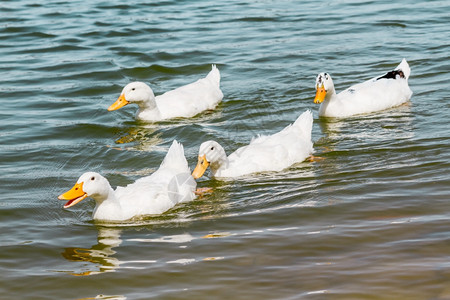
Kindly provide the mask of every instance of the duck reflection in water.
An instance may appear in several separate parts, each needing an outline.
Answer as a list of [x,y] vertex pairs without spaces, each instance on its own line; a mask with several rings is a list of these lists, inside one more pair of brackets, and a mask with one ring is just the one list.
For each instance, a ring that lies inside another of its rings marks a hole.
[[[88,249],[86,248],[70,247],[66,248],[62,254],[63,257],[70,261],[83,262],[88,262],[98,266],[98,270],[89,270],[77,273],[76,272],[70,273],[75,276],[81,276],[94,275],[109,272],[114,272],[119,266],[121,262],[113,256],[116,252],[112,249],[119,246],[122,242],[120,238],[121,230],[113,228],[98,227],[98,235],[97,244]],[[91,265],[87,263],[86,268],[91,269]]]
[[130,148],[134,148],[137,150],[148,150],[152,149],[157,145],[161,143],[161,134],[156,126],[152,124],[145,124],[141,126],[135,124],[135,125],[122,129],[117,133],[120,137],[114,142],[118,145],[127,144],[133,144],[133,146],[129,146]]
[[317,122],[324,136],[319,143],[331,145],[344,140],[352,139],[365,141],[368,140],[379,142],[380,141],[393,139],[407,139],[413,137],[413,116],[411,110],[411,103],[407,102],[399,106],[379,112],[375,114],[364,114],[351,117],[344,119],[320,117]]

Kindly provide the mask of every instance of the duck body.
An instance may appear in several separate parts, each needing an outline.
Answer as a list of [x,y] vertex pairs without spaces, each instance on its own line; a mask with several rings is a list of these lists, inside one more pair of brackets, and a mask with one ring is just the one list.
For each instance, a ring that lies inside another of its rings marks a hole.
[[185,202],[195,199],[195,193],[196,183],[191,175],[184,153],[183,146],[175,141],[174,141],[158,170],[149,176],[141,178],[125,187],[118,187],[113,191],[107,179],[95,172],[88,172],[81,175],[74,187],[67,192],[59,196],[59,200],[69,200],[64,207],[67,208],[73,206],[85,198],[90,197],[94,199],[96,203],[93,214],[93,220],[114,221],[123,221],[138,216],[160,214],[166,211],[181,202]]
[[272,135],[255,137],[247,146],[239,148],[227,157],[223,147],[215,141],[208,141],[201,144],[199,151],[199,162],[193,173],[194,178],[201,177],[208,166],[210,167],[214,177],[237,177],[253,173],[271,171],[280,171],[290,166],[295,163],[302,162],[313,153],[313,144],[311,140],[311,135],[313,119],[311,111],[306,111],[292,124],[288,126],[281,131]]
[[200,79],[195,82],[188,84],[155,97],[151,88],[146,84],[142,82],[132,82],[125,86],[120,95],[117,101],[108,108],[110,111],[118,109],[128,104],[133,103],[137,104],[139,108],[136,115],[136,119],[144,121],[158,121],[181,117],[190,118],[206,110],[212,110],[220,103],[223,98],[223,94],[220,88],[220,73],[217,67],[213,64],[212,69],[206,77]]
[[319,116],[340,118],[383,110],[400,105],[410,100],[412,92],[408,84],[408,80],[410,73],[410,69],[407,61],[403,59],[396,69],[385,74],[352,86],[341,92],[336,95],[333,82],[330,75],[326,73],[321,73],[317,76],[316,83],[316,94],[315,103],[321,103],[319,110]]

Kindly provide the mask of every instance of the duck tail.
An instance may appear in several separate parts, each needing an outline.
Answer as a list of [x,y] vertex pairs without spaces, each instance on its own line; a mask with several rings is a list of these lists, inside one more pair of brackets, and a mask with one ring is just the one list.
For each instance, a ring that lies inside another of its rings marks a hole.
[[301,114],[297,119],[292,126],[293,126],[300,129],[304,135],[307,140],[311,140],[311,135],[313,123],[313,115],[311,111],[307,110]]
[[401,70],[403,73],[406,79],[408,79],[410,75],[411,71],[409,65],[404,57],[403,59],[400,64],[399,64],[395,70]]
[[217,84],[218,87],[220,84],[220,79],[221,79],[219,70],[214,63],[213,65],[212,63],[212,68],[208,75],[205,77],[211,80],[213,82]]
[[176,169],[178,169],[183,172],[187,171],[189,173],[189,169],[187,161],[184,154],[184,148],[182,144],[177,142],[178,141],[174,140],[165,157],[160,167],[168,167]]

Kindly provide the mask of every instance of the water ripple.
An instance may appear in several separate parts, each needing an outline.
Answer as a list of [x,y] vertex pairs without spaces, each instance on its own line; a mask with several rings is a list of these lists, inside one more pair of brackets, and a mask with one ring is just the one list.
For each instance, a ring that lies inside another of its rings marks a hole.
[[[0,159],[2,194],[0,212],[2,237],[0,266],[3,297],[10,298],[103,298],[179,298],[288,299],[308,298],[371,299],[386,295],[396,299],[446,299],[450,295],[447,233],[450,160],[447,89],[448,75],[448,3],[444,1],[381,3],[375,1],[297,2],[285,0],[212,2],[208,1],[96,2],[50,0],[44,4],[26,0],[0,3],[1,69],[4,77],[0,84],[2,97]],[[199,181],[199,187],[211,187],[214,192],[174,208],[160,216],[149,216],[122,223],[98,223],[91,220],[94,203],[88,200],[66,211],[56,197],[72,185],[81,173],[90,170],[103,173],[114,187],[125,185],[157,169],[173,139],[182,141],[189,165],[194,168],[200,143],[211,138],[221,143],[229,154],[259,134],[273,134],[291,123],[306,109],[312,109],[315,115],[313,131],[317,161],[299,163],[279,173],[271,172],[222,181],[206,176]],[[317,118],[317,106],[313,105],[315,75],[325,71],[332,74],[338,91],[394,68],[404,56],[413,69],[409,83],[414,93],[410,103],[372,115],[358,116],[340,121]],[[194,117],[150,124],[134,121],[135,107],[130,105],[114,113],[106,110],[127,83],[136,79],[148,83],[157,95],[205,76],[213,63],[219,66],[224,99],[217,110]]]

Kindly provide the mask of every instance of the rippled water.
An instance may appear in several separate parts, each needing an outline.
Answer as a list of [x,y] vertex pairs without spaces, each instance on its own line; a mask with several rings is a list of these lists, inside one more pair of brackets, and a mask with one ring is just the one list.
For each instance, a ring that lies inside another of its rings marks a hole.
[[[0,292],[4,299],[151,299],[450,299],[450,209],[449,202],[450,140],[448,83],[449,79],[449,1],[333,1],[149,1],[22,1],[0,2],[1,128],[0,159],[2,195],[0,199]],[[72,186],[81,173],[88,170],[100,172],[115,186],[127,184],[156,170],[174,138],[183,143],[190,166],[194,167],[200,142],[215,138],[230,153],[259,133],[268,134],[279,131],[309,107],[315,114],[313,137],[319,162],[304,162],[279,173],[268,173],[226,181],[201,178],[199,186],[213,188],[213,193],[177,207],[158,217],[149,217],[118,225],[91,222],[93,201],[86,201],[66,211],[56,197]],[[317,118],[318,106],[313,104],[315,75],[323,70],[332,74],[338,92],[350,85],[377,76],[397,66],[404,56],[413,70],[409,82],[414,94],[409,104],[382,112],[338,121]],[[133,80],[147,81],[157,94],[201,78],[214,62],[221,70],[224,101],[216,110],[194,118],[147,124],[134,121],[135,108],[129,106],[114,113],[105,109],[116,100],[123,86]]]

